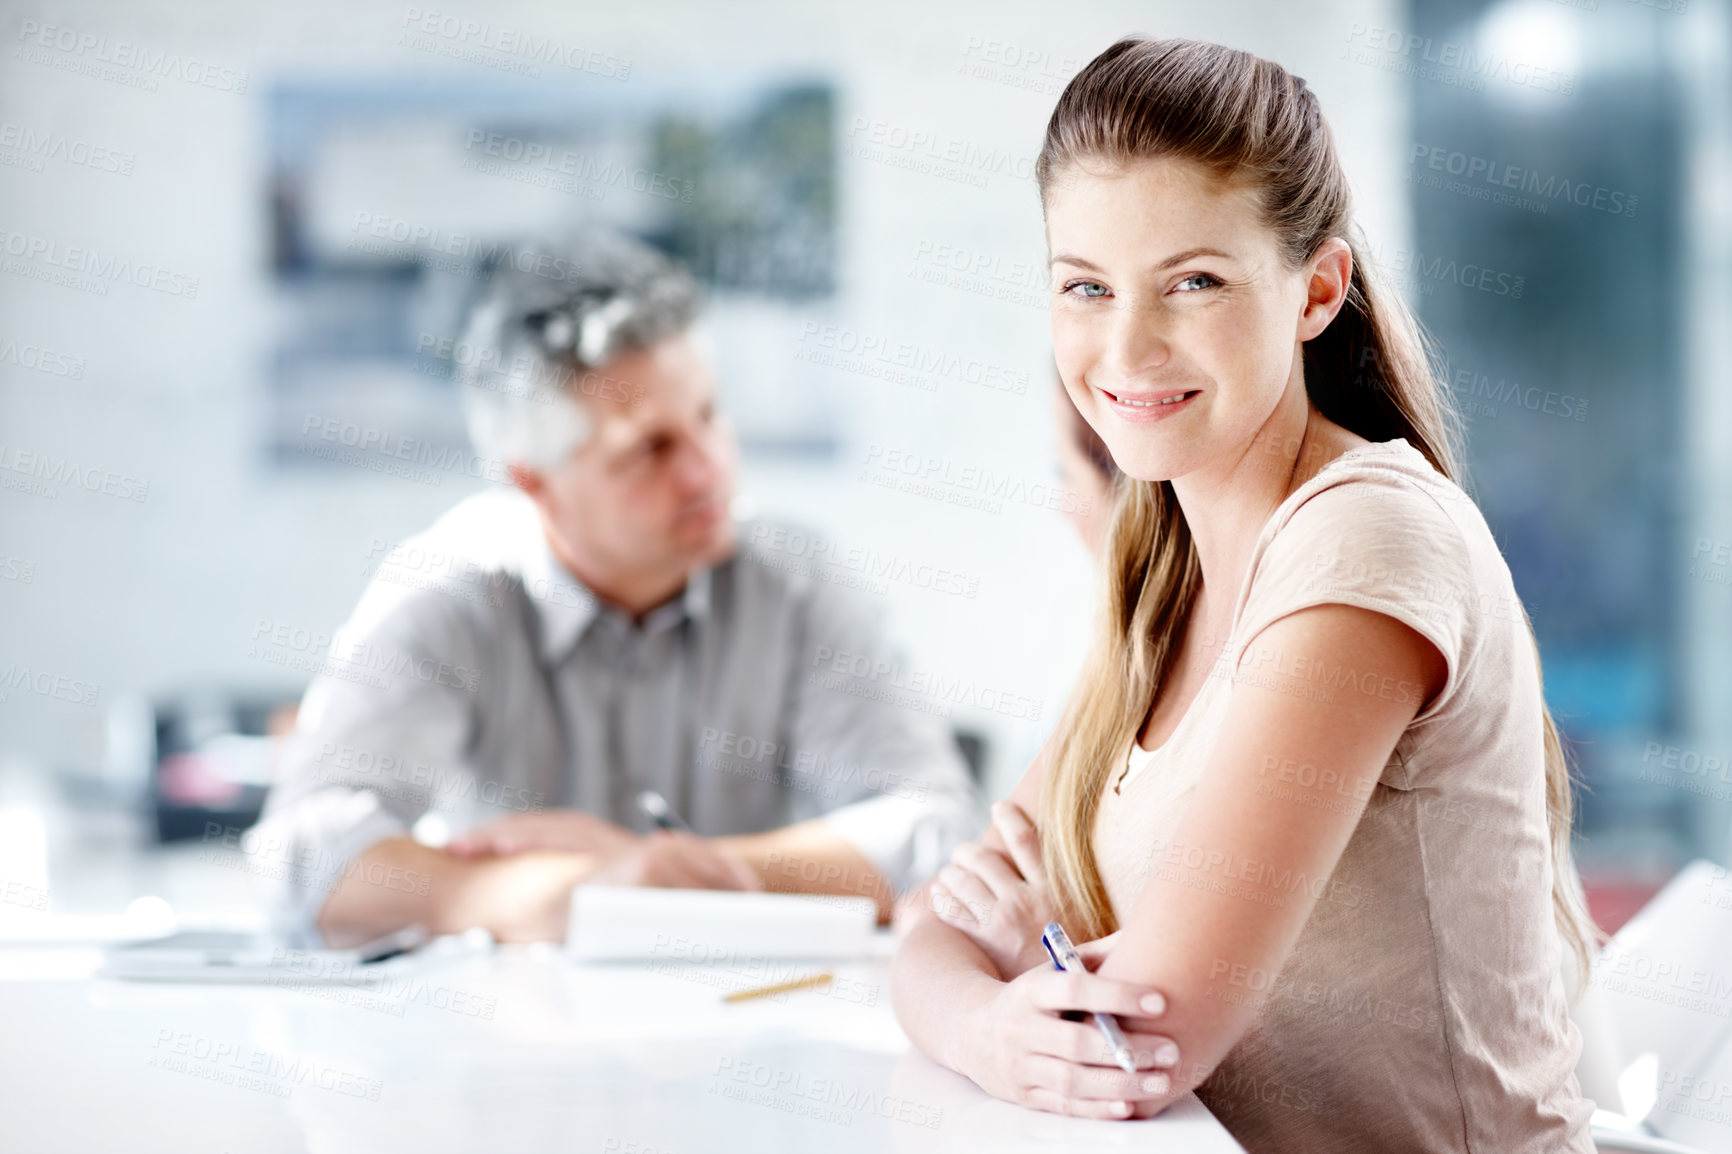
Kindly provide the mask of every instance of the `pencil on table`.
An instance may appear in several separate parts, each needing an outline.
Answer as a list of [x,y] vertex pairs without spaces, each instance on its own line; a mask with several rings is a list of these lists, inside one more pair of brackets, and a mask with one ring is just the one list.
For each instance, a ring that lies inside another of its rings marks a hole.
[[829,970],[801,978],[766,986],[746,989],[733,992],[723,996],[723,1001],[728,1003],[744,1001],[791,991],[827,984],[833,980],[833,975]]

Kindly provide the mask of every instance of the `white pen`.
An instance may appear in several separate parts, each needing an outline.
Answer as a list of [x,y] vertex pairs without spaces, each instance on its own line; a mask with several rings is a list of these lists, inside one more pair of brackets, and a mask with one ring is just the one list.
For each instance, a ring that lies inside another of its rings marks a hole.
[[[1042,937],[1042,942],[1057,969],[1068,972],[1087,972],[1082,959],[1059,923],[1051,922],[1046,927]],[[1106,1012],[1096,1012],[1092,1015],[1105,1038],[1117,1064],[1129,1074],[1136,1075],[1138,1071],[1128,1041],[1114,1016]]]
[[641,811],[651,818],[660,829],[690,833],[695,832],[673,809],[662,794],[654,790],[644,790],[637,795],[636,802]]

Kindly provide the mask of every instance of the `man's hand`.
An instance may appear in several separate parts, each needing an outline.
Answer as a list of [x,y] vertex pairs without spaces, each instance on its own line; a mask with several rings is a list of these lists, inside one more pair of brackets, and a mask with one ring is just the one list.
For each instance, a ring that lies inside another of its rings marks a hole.
[[539,850],[591,854],[608,857],[627,850],[640,840],[639,836],[621,826],[578,810],[557,809],[541,812],[509,815],[481,825],[453,839],[446,849],[454,855],[463,858],[506,855]]
[[[626,834],[626,841],[606,853],[537,848],[462,857],[403,838],[387,839],[368,848],[357,859],[357,867],[346,872],[321,911],[317,925],[329,943],[338,947],[365,942],[412,923],[422,924],[435,934],[456,933],[478,925],[488,929],[499,941],[559,941],[565,937],[572,889],[585,883],[738,890],[762,890],[760,876],[743,861],[722,851],[716,844],[684,833],[658,833],[645,837]],[[369,884],[373,877],[392,877],[394,885]]]
[[585,854],[597,861],[596,869],[583,880],[599,884],[656,886],[667,888],[739,889],[762,890],[762,880],[745,862],[719,848],[717,843],[689,834],[661,831],[645,837],[582,811],[561,809],[540,813],[510,815],[475,828],[445,847],[456,857],[470,859],[546,851]]
[[660,831],[646,837],[632,839],[635,843],[614,853],[585,881],[596,884],[732,890],[763,890],[763,884],[757,873],[744,862],[723,852],[704,839],[682,832]]
[[1039,941],[1044,927],[1057,915],[1044,870],[1037,831],[1022,810],[1012,802],[1002,801],[992,806],[993,827],[1009,851],[1009,855],[979,843],[965,842],[953,852],[952,862],[937,873],[930,896],[931,909],[942,921],[968,936],[984,952],[1006,980],[1050,962]]
[[458,933],[479,925],[504,942],[560,940],[565,936],[571,889],[595,870],[593,856],[552,851],[533,851],[506,856],[462,859],[401,836],[377,842],[353,859],[352,868],[345,869],[318,916],[317,926],[329,945],[338,948],[361,944],[410,924],[422,924],[434,935]]

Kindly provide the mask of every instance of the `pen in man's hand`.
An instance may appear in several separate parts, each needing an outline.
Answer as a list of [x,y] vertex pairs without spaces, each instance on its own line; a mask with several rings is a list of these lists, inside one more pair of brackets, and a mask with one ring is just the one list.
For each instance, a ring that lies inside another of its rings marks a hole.
[[660,829],[690,833],[695,832],[673,809],[664,796],[654,790],[643,790],[637,796],[636,801],[638,806]]

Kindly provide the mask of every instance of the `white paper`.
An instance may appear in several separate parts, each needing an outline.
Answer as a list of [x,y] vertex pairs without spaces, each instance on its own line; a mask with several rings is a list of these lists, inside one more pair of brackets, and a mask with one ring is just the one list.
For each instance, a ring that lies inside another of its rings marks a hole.
[[866,956],[871,951],[877,908],[870,898],[641,887],[578,886],[573,893],[566,953],[578,961],[666,960],[711,963],[754,957],[851,958]]

